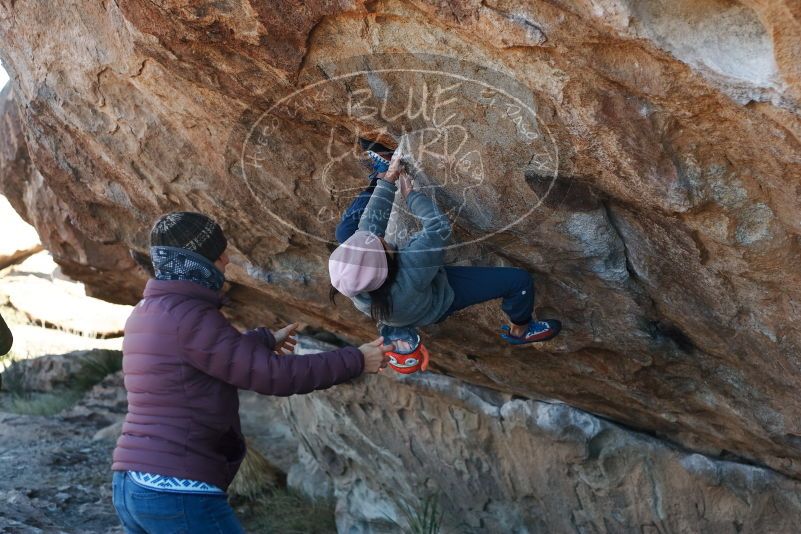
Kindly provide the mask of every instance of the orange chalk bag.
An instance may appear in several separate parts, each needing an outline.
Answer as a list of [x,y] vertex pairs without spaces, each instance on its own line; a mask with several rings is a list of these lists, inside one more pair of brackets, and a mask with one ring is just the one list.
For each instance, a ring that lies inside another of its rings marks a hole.
[[380,333],[384,338],[384,343],[394,345],[394,350],[387,353],[390,367],[397,372],[403,374],[411,374],[428,369],[429,355],[428,351],[421,341],[421,337],[414,327],[395,327],[384,325],[380,329]]

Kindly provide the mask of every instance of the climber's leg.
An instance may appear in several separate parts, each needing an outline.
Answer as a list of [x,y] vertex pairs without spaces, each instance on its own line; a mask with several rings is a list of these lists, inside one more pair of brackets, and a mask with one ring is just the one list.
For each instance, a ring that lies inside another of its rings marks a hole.
[[524,344],[551,339],[561,331],[561,321],[551,319],[536,321],[532,319],[534,296],[533,283],[530,274],[525,270],[513,268],[463,267],[445,267],[449,283],[454,291],[454,302],[439,321],[443,320],[456,311],[483,302],[497,298],[503,298],[502,308],[513,324],[504,326],[501,337],[511,344]]
[[378,179],[383,177],[388,168],[393,151],[383,145],[367,139],[360,138],[359,143],[370,159],[373,170],[369,177],[370,185],[358,195],[344,213],[335,233],[337,241],[341,244],[356,232],[362,215],[371,197]]
[[345,211],[340,222],[336,228],[335,234],[337,241],[341,244],[354,234],[358,228],[359,222],[375,188],[378,179],[373,172],[371,176],[370,185],[356,197],[350,205]]
[[450,308],[443,316],[440,321],[457,311],[476,304],[499,298],[503,298],[502,309],[514,325],[528,325],[532,320],[534,300],[534,288],[531,276],[527,271],[517,268],[495,267],[445,267],[449,284],[454,292],[454,300]]

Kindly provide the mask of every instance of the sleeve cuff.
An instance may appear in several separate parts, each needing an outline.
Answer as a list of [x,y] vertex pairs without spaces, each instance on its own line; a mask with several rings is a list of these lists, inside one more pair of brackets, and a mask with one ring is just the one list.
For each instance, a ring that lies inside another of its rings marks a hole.
[[380,188],[387,189],[392,192],[394,193],[397,189],[397,187],[394,183],[386,181],[382,179],[378,179],[377,183],[377,187]]
[[406,198],[407,205],[410,206],[415,198],[424,194],[420,191],[418,190],[414,190],[410,192],[409,192]]
[[272,332],[268,329],[264,327],[260,327],[251,330],[245,333],[245,335],[253,335],[259,337],[262,341],[270,350],[274,350],[276,342],[275,338]]
[[356,359],[358,372],[354,376],[354,378],[360,376],[364,371],[364,354],[356,347],[352,347]]

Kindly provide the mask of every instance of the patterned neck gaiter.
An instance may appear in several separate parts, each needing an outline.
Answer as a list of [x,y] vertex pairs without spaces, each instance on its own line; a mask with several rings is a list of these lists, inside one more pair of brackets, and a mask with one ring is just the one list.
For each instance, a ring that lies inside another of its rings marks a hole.
[[155,278],[159,280],[189,280],[215,291],[220,291],[225,281],[223,273],[209,260],[204,256],[185,249],[166,246],[153,246],[151,250],[151,258],[155,273]]

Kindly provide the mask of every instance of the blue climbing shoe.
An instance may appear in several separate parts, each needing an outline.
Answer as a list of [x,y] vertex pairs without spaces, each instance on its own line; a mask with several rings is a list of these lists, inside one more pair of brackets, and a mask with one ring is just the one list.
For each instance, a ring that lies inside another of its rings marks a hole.
[[394,152],[395,151],[377,142],[372,141],[363,138],[359,138],[359,143],[361,147],[365,151],[371,162],[374,173],[379,173],[386,172],[389,167],[391,158]]
[[561,330],[561,321],[553,319],[538,321],[533,321],[529,323],[526,333],[520,337],[511,335],[509,325],[503,325],[501,329],[505,332],[501,334],[501,338],[513,345],[520,345],[535,342],[542,342],[553,338],[558,335]]
[[374,173],[381,173],[386,172],[389,168],[390,164],[390,160],[383,157],[379,154],[371,151],[367,151],[366,154],[370,158],[372,167]]

